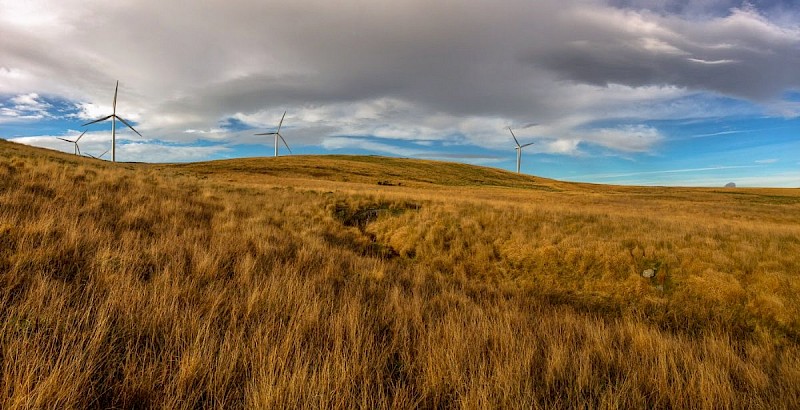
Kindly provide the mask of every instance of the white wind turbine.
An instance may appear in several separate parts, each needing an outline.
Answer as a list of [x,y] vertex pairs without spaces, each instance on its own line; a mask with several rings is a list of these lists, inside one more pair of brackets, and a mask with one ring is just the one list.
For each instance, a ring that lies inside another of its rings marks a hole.
[[278,150],[279,146],[278,141],[279,137],[289,151],[290,155],[292,153],[287,143],[283,137],[280,133],[281,126],[283,121],[286,114],[286,111],[285,111],[280,121],[276,132],[261,133],[253,134],[258,136],[267,135],[274,135],[274,156],[277,157],[278,155]]
[[92,155],[87,153],[83,155],[88,156],[94,159],[102,159],[102,157],[106,154],[107,154],[110,149],[111,148],[109,148],[101,154],[97,156]]
[[514,140],[516,145],[515,149],[517,158],[516,159],[516,169],[517,173],[520,173],[521,157],[522,148],[532,145],[533,145],[533,142],[522,145],[520,145],[520,144],[516,138],[510,126],[508,129],[510,132]]
[[80,150],[78,145],[78,141],[82,138],[86,131],[85,131],[79,135],[75,140],[71,140],[59,137],[56,137],[59,139],[64,141],[69,142],[74,144],[74,154],[77,155],[81,155]]
[[121,117],[116,114],[116,105],[119,81],[117,81],[115,89],[113,104],[112,109],[112,114],[102,118],[92,121],[88,123],[84,124],[84,126],[104,121],[110,118],[112,121],[112,162],[116,162],[115,157],[116,137],[115,139],[116,129],[116,120],[118,119],[137,134],[142,137],[144,137],[136,130],[126,121]]

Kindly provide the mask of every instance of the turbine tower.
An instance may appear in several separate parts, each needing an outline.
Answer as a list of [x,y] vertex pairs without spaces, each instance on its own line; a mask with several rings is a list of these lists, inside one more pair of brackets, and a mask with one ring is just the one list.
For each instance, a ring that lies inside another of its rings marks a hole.
[[78,141],[82,138],[86,131],[85,131],[78,136],[75,140],[71,140],[63,138],[57,137],[59,139],[64,141],[69,142],[74,144],[74,154],[77,155],[81,155],[80,150],[78,145]]
[[274,135],[274,156],[277,157],[278,155],[278,150],[279,146],[278,141],[278,137],[282,141],[288,150],[290,154],[292,153],[287,143],[283,137],[280,133],[281,126],[283,121],[286,114],[286,111],[285,111],[280,121],[276,132],[261,133],[253,134],[258,136],[267,135]]
[[529,146],[533,144],[533,142],[522,145],[520,145],[520,144],[516,138],[511,127],[507,127],[510,132],[515,142],[516,146],[515,148],[516,152],[516,170],[518,174],[520,173],[521,157],[522,148]]
[[116,114],[116,105],[119,80],[116,84],[112,108],[112,114],[107,116],[90,122],[83,125],[85,126],[104,121],[110,118],[112,121],[112,162],[116,162],[115,155],[116,140],[115,136],[116,132],[116,120],[119,120],[137,134],[142,137],[144,137],[136,130],[126,121],[121,117]]

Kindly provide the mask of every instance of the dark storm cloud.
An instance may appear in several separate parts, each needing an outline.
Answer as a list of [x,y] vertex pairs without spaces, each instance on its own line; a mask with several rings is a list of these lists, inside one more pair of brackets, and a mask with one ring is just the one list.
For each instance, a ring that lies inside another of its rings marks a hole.
[[729,16],[717,18],[704,23],[689,22],[675,17],[666,17],[631,11],[584,10],[564,18],[563,25],[575,27],[570,33],[566,33],[546,51],[536,50],[528,56],[527,61],[532,64],[539,64],[573,81],[602,85],[612,83],[623,84],[635,87],[662,84],[716,92],[727,95],[762,101],[776,98],[785,90],[800,87],[800,72],[796,69],[800,64],[800,30],[783,28],[773,25],[753,10],[734,10]]

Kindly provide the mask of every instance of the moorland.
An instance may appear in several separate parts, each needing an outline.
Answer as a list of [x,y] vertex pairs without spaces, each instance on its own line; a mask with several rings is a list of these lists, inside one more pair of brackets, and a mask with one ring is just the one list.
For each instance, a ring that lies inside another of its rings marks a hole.
[[570,183],[464,164],[368,156],[296,156],[240,159],[184,164],[113,163],[0,141],[0,408],[564,408],[800,408],[800,189],[626,187]]

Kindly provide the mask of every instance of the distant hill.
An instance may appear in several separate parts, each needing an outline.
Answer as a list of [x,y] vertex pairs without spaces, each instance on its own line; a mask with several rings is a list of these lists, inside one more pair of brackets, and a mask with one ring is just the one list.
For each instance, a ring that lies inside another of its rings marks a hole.
[[[341,182],[374,185],[423,188],[428,187],[489,187],[558,192],[590,192],[632,194],[655,196],[680,194],[691,195],[708,192],[710,188],[640,186],[613,185],[562,181],[526,174],[519,174],[502,169],[452,162],[367,155],[291,155],[276,157],[254,157],[184,163],[171,163],[111,162],[76,156],[64,152],[20,144],[0,139],[0,158],[12,156],[38,158],[61,162],[66,161],[102,167],[119,167],[129,169],[143,169],[160,170],[211,177],[256,180],[261,177]],[[748,193],[790,193],[790,197],[796,197],[791,189],[773,188],[743,188],[737,191],[744,195]]]
[[550,190],[559,189],[564,183],[549,179],[514,173],[500,169],[450,162],[377,156],[317,155],[315,156],[292,156],[245,158],[172,165],[177,169],[191,170],[201,174],[221,173],[246,174],[259,174],[279,177],[319,179],[324,180],[405,186],[443,185],[448,186],[491,186]]

